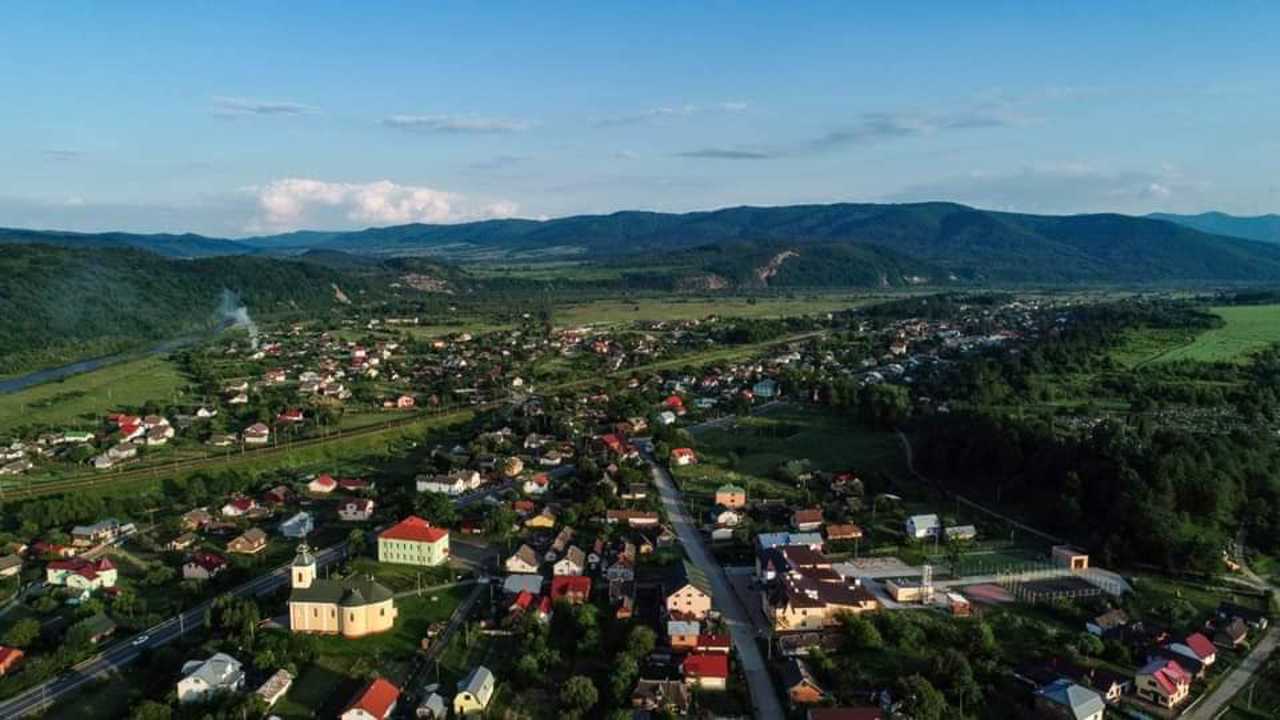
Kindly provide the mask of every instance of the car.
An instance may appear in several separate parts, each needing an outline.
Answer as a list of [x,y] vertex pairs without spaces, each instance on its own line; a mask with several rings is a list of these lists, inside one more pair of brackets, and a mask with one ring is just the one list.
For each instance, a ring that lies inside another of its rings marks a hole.
[[149,641],[150,639],[149,635],[144,634],[136,637],[131,643],[134,647],[143,645]]

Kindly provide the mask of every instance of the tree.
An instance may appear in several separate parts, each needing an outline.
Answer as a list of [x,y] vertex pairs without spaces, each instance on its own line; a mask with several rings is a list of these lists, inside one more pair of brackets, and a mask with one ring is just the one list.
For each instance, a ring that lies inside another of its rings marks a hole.
[[133,708],[130,715],[130,720],[169,720],[172,716],[172,711],[169,706],[155,701],[146,700]]
[[650,627],[642,625],[638,625],[631,630],[627,638],[626,653],[638,660],[648,655],[654,649],[656,642],[656,634]]
[[354,557],[363,554],[366,544],[366,535],[361,529],[355,528],[349,532],[347,540],[350,551],[350,555]]
[[446,494],[431,492],[424,492],[417,495],[414,501],[415,512],[435,525],[442,527],[452,525],[456,520],[457,516],[456,507],[451,499]]
[[562,704],[567,712],[572,713],[575,717],[580,716],[596,704],[598,700],[598,691],[590,678],[582,675],[576,675],[569,678],[561,691],[560,698]]
[[39,637],[40,625],[39,621],[33,618],[26,618],[16,622],[3,636],[3,644],[20,648],[26,648]]
[[902,712],[914,720],[943,720],[948,708],[945,697],[927,680],[918,673],[898,680],[895,695],[902,700]]

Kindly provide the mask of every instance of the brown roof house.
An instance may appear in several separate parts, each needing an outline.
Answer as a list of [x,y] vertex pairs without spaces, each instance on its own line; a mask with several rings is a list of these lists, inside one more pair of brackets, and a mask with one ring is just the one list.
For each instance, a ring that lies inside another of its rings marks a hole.
[[241,554],[256,554],[266,548],[268,540],[266,533],[258,528],[251,528],[229,542],[227,546],[227,552]]

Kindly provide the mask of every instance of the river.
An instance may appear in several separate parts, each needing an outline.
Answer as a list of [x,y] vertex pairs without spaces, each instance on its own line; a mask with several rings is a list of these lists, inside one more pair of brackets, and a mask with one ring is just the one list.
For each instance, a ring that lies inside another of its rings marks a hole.
[[128,360],[154,355],[165,354],[195,342],[198,338],[189,337],[169,340],[142,352],[123,353],[84,360],[57,367],[47,368],[12,378],[0,380],[0,394],[9,394],[48,382],[61,380],[74,375],[92,371]]

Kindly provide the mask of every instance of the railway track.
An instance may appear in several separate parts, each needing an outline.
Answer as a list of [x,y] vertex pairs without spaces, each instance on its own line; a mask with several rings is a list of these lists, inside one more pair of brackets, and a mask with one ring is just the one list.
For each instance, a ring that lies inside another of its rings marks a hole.
[[[505,400],[478,404],[464,409],[435,413],[416,413],[385,422],[312,438],[288,442],[284,444],[222,455],[188,459],[111,473],[78,475],[74,477],[7,487],[0,482],[0,503],[15,500],[24,500],[47,495],[94,490],[110,486],[158,479],[201,469],[225,466],[287,454],[299,450],[365,437],[391,433],[421,422],[454,418],[460,420],[467,416],[496,409],[504,404]],[[695,365],[725,360],[721,351],[712,351],[709,357],[672,358],[637,367],[625,368],[599,376],[548,386],[544,392],[554,392],[594,385],[607,378],[686,364]],[[748,346],[737,346],[733,354],[748,353],[825,335],[827,331],[811,331]]]

